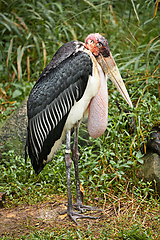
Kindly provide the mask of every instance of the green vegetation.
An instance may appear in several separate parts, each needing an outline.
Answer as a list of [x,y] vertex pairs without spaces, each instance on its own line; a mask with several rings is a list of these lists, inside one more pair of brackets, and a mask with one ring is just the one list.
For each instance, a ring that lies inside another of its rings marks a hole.
[[[3,235],[2,239],[121,239],[138,240],[157,239],[160,234],[159,220],[160,216],[159,210],[160,204],[156,191],[152,190],[150,183],[146,184],[142,180],[138,179],[136,173],[143,160],[142,156],[146,151],[146,145],[149,132],[156,125],[160,123],[160,88],[159,84],[160,68],[160,11],[154,0],[134,0],[112,1],[106,0],[96,1],[92,0],[88,1],[62,1],[28,1],[9,0],[0,2],[0,112],[0,122],[4,121],[9,114],[14,110],[29,93],[39,75],[61,45],[68,41],[77,40],[83,41],[88,34],[98,32],[104,35],[108,40],[112,54],[120,70],[134,106],[132,113],[126,113],[122,110],[130,110],[113,85],[108,81],[109,97],[109,117],[107,131],[103,136],[95,140],[90,138],[91,146],[88,140],[83,139],[85,146],[80,145],[80,178],[81,184],[85,190],[85,202],[96,204],[98,198],[98,206],[108,210],[112,208],[116,210],[107,220],[103,219],[87,228],[83,226],[67,228],[56,225],[45,229],[31,228],[18,235],[14,232],[11,236]],[[64,158],[64,145],[56,155],[53,162],[49,163],[40,174],[36,176],[29,161],[25,165],[23,157],[15,155],[14,150],[7,153],[3,153],[0,168],[0,192],[6,192],[6,207],[20,206],[25,203],[32,204],[50,201],[55,194],[64,197],[66,193],[66,180]],[[72,169],[72,183],[73,195],[75,195],[74,174]],[[135,120],[135,132],[131,131],[132,116]],[[121,111],[117,107],[116,102],[120,103]]]
[[[72,240],[76,239],[83,240],[87,239],[94,240],[95,238],[91,231],[89,227],[88,228],[85,233],[79,230],[76,231],[75,234],[71,234],[70,231],[65,231],[67,232],[63,234],[59,237],[56,237],[54,233],[55,232],[51,232],[47,231],[48,232],[40,231],[37,232],[32,234],[27,235],[29,236],[23,237],[20,239],[27,240],[29,237],[29,239],[34,240],[54,240],[52,239],[59,240]],[[151,240],[153,239],[148,232],[145,231],[138,226],[133,226],[133,228],[128,230],[124,232],[121,232],[117,235],[119,236],[113,239],[133,240]],[[99,234],[99,238],[97,239],[104,240],[111,239],[110,236],[110,231],[108,235],[107,231],[101,231]],[[4,237],[3,240],[7,240],[9,238]],[[142,232],[139,231],[141,230]]]

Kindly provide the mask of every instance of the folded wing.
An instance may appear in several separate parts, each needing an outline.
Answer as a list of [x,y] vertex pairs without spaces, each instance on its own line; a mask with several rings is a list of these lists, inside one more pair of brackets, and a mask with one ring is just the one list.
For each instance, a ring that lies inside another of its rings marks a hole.
[[[50,153],[52,148],[57,140],[61,137],[66,120],[71,109],[74,104],[81,99],[83,95],[86,88],[89,76],[92,74],[92,63],[90,57],[87,53],[81,51],[75,52],[73,51],[68,57],[64,59],[59,63],[54,65],[53,60],[42,73],[40,77],[33,88],[30,94],[27,105],[28,123],[28,129],[26,147],[28,147],[28,153],[32,163],[34,169],[37,174],[42,170],[45,165],[44,163]],[[75,42],[70,42],[71,45]],[[27,150],[26,152],[26,159],[27,157]],[[51,64],[53,66],[48,66]]]

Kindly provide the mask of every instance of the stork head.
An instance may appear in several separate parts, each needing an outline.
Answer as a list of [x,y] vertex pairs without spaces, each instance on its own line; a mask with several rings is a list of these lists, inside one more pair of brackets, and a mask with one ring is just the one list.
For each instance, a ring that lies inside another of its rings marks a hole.
[[86,38],[85,43],[85,47],[90,50],[95,57],[97,61],[105,73],[108,77],[114,84],[120,93],[132,109],[133,107],[132,103],[131,101],[124,83],[120,74],[117,66],[114,60],[110,50],[108,42],[103,36],[98,33],[93,33],[95,34],[91,34]]

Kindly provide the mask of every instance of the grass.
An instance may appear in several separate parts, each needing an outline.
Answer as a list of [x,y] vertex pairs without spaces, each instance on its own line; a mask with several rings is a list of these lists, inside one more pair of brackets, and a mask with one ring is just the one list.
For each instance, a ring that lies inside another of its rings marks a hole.
[[[109,81],[108,83],[109,95],[109,116],[107,130],[103,136],[97,139],[90,138],[86,140],[82,134],[79,139],[80,143],[79,147],[81,156],[79,165],[81,186],[85,189],[85,203],[97,204],[105,210],[105,214],[110,216],[93,225],[76,227],[71,226],[67,228],[63,224],[39,229],[40,228],[31,224],[27,232],[21,234],[13,233],[9,236],[2,235],[2,239],[135,239],[158,239],[159,223],[159,199],[157,193],[151,187],[151,183],[145,183],[137,177],[137,172],[143,161],[143,156],[146,152],[146,144],[152,127],[160,123],[160,104],[159,100],[160,94],[159,80],[160,58],[160,41],[159,12],[158,7],[153,0],[140,1],[110,1],[102,0],[98,2],[93,0],[89,1],[9,1],[0,2],[0,112],[0,121],[3,122],[28,94],[45,66],[51,59],[58,48],[67,41],[78,40],[83,41],[89,33],[99,32],[107,38],[113,55],[122,75],[134,106],[133,112],[125,113],[130,109]],[[32,205],[50,201],[54,195],[66,197],[66,180],[64,158],[64,145],[56,155],[53,162],[49,163],[39,175],[35,175],[29,160],[25,166],[23,156],[17,156],[13,149],[6,153],[2,153],[2,158],[0,168],[0,191],[6,192],[6,208],[12,208],[27,203]],[[74,173],[72,168],[72,190],[75,197]],[[134,118],[134,132],[131,126]],[[121,110],[117,107],[119,103]]]
[[[15,109],[20,102],[27,96],[35,81],[58,48],[64,43],[73,39],[83,41],[88,34],[92,32],[99,32],[105,35],[108,40],[113,55],[118,65],[121,70],[136,71],[145,71],[146,77],[151,76],[155,79],[159,71],[159,48],[160,42],[159,37],[160,33],[159,28],[159,11],[155,14],[157,9],[153,0],[147,0],[145,4],[141,1],[135,5],[133,1],[124,0],[125,3],[117,1],[113,4],[109,1],[102,1],[98,4],[88,1],[79,1],[76,3],[69,1],[64,2],[40,1],[36,4],[35,2],[15,1],[2,1],[0,5],[1,12],[0,17],[1,29],[0,42],[1,62],[0,66],[1,80],[0,84],[1,104],[1,110],[5,116],[1,117],[1,120],[5,119],[11,109]],[[150,11],[145,11],[147,7]],[[85,14],[88,17],[85,19]]]
[[[37,232],[33,234],[29,234],[28,236],[21,238],[24,239],[24,240],[30,238],[28,239],[53,240],[51,239],[60,240],[64,239],[67,240],[81,239],[79,240],[91,239],[91,240],[95,239],[93,234],[89,226],[85,233],[78,229],[74,234],[69,231],[68,231],[60,236],[59,237],[55,236],[54,230],[53,232],[45,231],[37,231]],[[129,240],[127,239],[134,240],[151,240],[153,239],[150,234],[149,231],[146,231],[137,224],[138,225],[134,225],[131,229],[124,230],[120,230],[118,234],[114,239],[118,239]],[[99,233],[99,238],[97,239],[104,240],[110,239],[110,235],[112,231],[113,232],[112,230],[108,231],[109,232],[103,230],[103,231]],[[3,240],[7,240],[7,238],[3,238]],[[108,227],[107,224],[106,227]]]

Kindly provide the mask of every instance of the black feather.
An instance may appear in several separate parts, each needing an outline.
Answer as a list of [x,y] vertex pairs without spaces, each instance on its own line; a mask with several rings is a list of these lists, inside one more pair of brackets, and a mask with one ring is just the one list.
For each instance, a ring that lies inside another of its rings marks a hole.
[[25,158],[27,158],[27,146],[29,156],[34,169],[37,174],[42,170],[45,165],[43,160],[47,160],[47,156],[48,156],[55,142],[60,138],[66,121],[69,113],[76,100],[79,101],[82,97],[86,88],[89,76],[92,75],[92,62],[90,56],[86,53],[82,51],[76,52],[76,45],[82,46],[82,42],[74,42],[74,41],[66,44],[61,47],[54,56],[50,63],[49,63],[40,76],[33,88],[29,96],[27,104],[28,123],[26,144],[25,151]]

